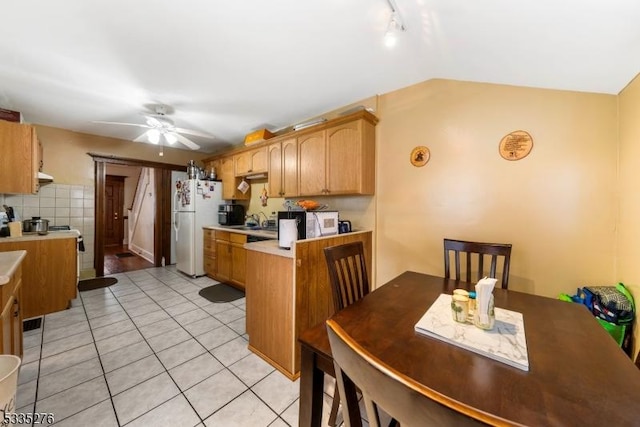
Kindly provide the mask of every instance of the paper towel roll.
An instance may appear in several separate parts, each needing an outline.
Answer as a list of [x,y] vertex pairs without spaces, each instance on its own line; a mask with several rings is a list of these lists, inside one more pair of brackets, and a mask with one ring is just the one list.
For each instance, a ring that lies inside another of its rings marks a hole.
[[278,230],[279,234],[279,248],[290,249],[294,241],[296,241],[298,236],[297,223],[297,219],[279,219],[279,226]]

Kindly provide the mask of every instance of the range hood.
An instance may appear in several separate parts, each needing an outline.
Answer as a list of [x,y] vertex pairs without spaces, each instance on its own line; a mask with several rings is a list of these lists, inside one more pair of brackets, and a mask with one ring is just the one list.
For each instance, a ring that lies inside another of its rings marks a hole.
[[42,172],[38,172],[38,181],[42,183],[54,182],[53,181],[53,177],[50,175],[46,174]]
[[253,174],[244,176],[244,179],[253,180],[263,179],[267,178],[267,174],[265,173],[255,173],[257,174]]

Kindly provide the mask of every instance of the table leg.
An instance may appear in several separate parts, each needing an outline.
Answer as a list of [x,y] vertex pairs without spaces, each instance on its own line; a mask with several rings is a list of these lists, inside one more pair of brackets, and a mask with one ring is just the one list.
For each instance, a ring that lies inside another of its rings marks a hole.
[[315,352],[307,348],[303,345],[301,350],[300,398],[299,419],[299,427],[320,427],[322,416],[324,372],[318,368],[316,363],[317,359]]

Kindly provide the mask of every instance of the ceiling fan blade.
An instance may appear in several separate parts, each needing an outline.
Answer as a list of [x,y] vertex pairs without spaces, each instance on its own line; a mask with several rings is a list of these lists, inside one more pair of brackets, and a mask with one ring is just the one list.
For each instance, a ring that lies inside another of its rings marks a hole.
[[104,124],[116,125],[131,126],[145,128],[149,128],[149,126],[147,125],[142,124],[126,123],[120,122],[100,121],[93,121],[93,123]]
[[175,132],[183,133],[184,134],[196,136],[213,139],[215,138],[214,136],[205,132],[201,132],[199,131],[181,128],[175,127],[177,128],[174,128]]
[[187,138],[177,133],[173,132],[172,133],[177,139],[180,142],[186,146],[193,150],[197,150],[200,149],[200,146]]
[[145,132],[133,140],[135,142],[148,142],[148,137],[147,132]]

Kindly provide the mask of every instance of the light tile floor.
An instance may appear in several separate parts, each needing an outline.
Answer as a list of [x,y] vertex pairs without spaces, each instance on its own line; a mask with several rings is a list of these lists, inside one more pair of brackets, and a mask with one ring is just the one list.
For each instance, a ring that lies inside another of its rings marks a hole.
[[[117,274],[118,283],[110,287],[80,293],[70,309],[44,316],[41,328],[24,333],[24,355],[18,382],[16,413],[53,413],[58,426],[230,426],[298,426],[299,381],[292,382],[247,349],[248,337],[245,330],[245,298],[229,303],[212,303],[197,294],[200,289],[218,283],[206,277],[192,279],[183,275],[170,266]],[[323,426],[326,422],[331,399],[326,393]],[[325,390],[332,394],[333,381],[327,379]]]

